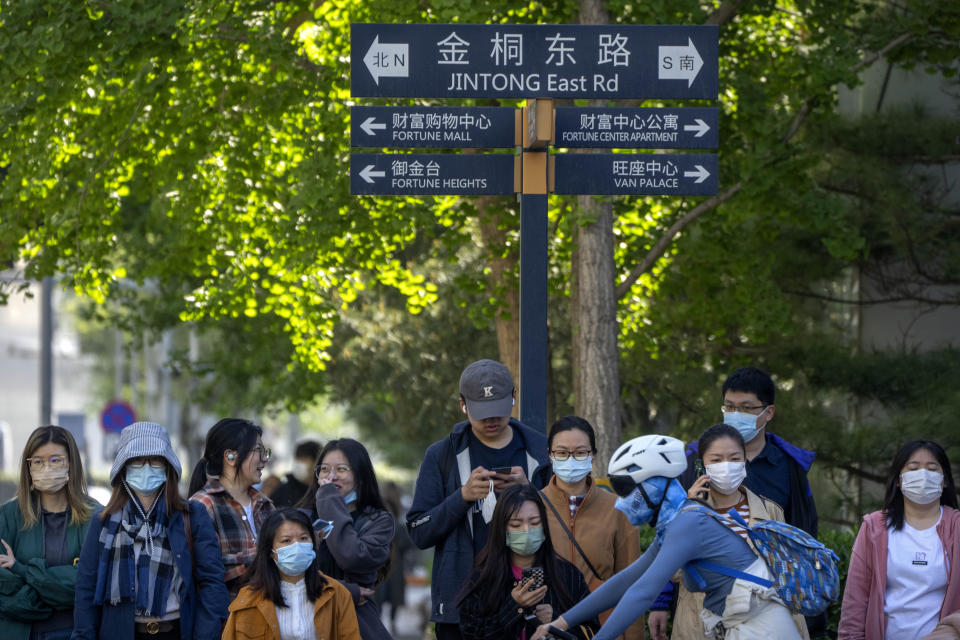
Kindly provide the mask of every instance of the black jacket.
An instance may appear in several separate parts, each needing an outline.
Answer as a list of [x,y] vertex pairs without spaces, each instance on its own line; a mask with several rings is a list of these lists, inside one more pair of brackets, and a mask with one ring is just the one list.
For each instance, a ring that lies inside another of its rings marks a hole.
[[[522,631],[526,629],[526,637],[530,638],[541,623],[536,617],[532,617],[532,609],[522,609],[512,597],[510,591],[505,591],[502,595],[499,608],[493,615],[481,613],[481,595],[485,590],[481,587],[472,591],[460,604],[460,630],[464,640],[513,640],[519,637]],[[561,575],[556,577],[573,599],[574,604],[589,595],[589,589],[582,574],[572,564],[558,557],[557,562]],[[569,631],[583,640],[590,638],[599,628],[599,622],[595,619]],[[563,613],[549,587],[541,604],[551,604],[554,618]],[[470,583],[477,579],[479,573],[475,571],[470,577]]]
[[292,474],[287,474],[285,482],[275,489],[269,496],[270,499],[278,509],[285,507],[294,507],[308,491],[309,485],[305,484],[299,480]]

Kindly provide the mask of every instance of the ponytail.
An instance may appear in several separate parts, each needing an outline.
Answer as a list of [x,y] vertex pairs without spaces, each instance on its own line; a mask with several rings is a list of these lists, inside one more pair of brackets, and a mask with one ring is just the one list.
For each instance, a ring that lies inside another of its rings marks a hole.
[[207,460],[205,457],[201,457],[191,473],[191,479],[188,492],[188,495],[191,496],[203,489],[207,482]]

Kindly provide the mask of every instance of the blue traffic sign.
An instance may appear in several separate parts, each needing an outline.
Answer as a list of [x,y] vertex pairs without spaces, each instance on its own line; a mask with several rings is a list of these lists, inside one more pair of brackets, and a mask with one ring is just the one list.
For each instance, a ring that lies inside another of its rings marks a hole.
[[122,429],[136,421],[136,415],[132,406],[127,402],[120,400],[115,400],[108,403],[101,412],[101,426],[106,433],[119,433]]
[[557,107],[555,111],[555,125],[554,146],[572,148],[716,148],[718,144],[718,108],[595,108]]
[[359,97],[482,98],[534,98],[539,97],[617,99],[716,99],[718,92],[718,27],[714,25],[688,26],[666,25],[542,25],[412,24],[355,23],[351,25],[351,95]]
[[517,109],[505,107],[351,107],[351,147],[407,148],[510,148],[518,145],[516,119]]
[[506,195],[515,193],[515,170],[516,156],[504,154],[352,154],[350,172],[351,194],[356,195]]
[[595,154],[571,153],[553,155],[555,194],[619,195],[715,195],[718,189],[718,160],[716,154]]

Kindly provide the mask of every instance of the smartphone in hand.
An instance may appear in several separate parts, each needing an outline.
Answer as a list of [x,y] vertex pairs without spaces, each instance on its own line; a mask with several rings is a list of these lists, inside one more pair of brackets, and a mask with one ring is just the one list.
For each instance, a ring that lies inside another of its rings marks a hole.
[[521,572],[521,583],[532,578],[532,580],[527,589],[529,591],[535,590],[544,585],[544,569],[541,567],[533,567],[529,568],[523,568]]
[[[698,458],[695,463],[696,474],[698,479],[702,476],[707,475],[705,469],[702,459]],[[710,484],[709,480],[703,483],[704,491],[698,493],[705,498],[707,497]]]

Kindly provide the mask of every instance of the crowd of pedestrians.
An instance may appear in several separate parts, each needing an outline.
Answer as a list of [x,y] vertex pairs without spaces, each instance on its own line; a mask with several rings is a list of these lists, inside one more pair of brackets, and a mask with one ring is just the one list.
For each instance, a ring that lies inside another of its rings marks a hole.
[[[917,440],[902,445],[890,465],[882,509],[865,517],[852,551],[844,593],[829,592],[831,552],[816,543],[817,513],[807,476],[815,456],[769,431],[777,409],[771,376],[751,367],[732,372],[721,388],[721,419],[690,445],[666,435],[647,435],[624,442],[612,455],[605,479],[595,478],[596,435],[588,421],[572,415],[559,419],[546,435],[511,418],[517,389],[506,365],[481,359],[462,371],[458,406],[466,418],[424,452],[410,509],[402,520],[397,488],[389,485],[383,495],[367,448],[352,438],[302,443],[295,449],[292,473],[264,494],[262,471],[272,456],[261,427],[247,420],[225,417],[210,428],[186,493],[180,490],[182,467],[163,426],[145,421],[124,428],[110,473],[111,495],[104,506],[89,498],[80,454],[70,433],[57,425],[33,431],[23,452],[16,497],[0,507],[0,635],[15,640],[186,640],[263,638],[272,640],[391,639],[377,602],[390,601],[392,616],[403,601],[403,550],[412,546],[433,550],[430,615],[437,640],[654,639],[723,638],[728,640],[822,638],[827,632],[824,608],[830,599],[842,598],[839,638],[876,639],[960,638],[960,515],[949,459],[938,443]],[[785,540],[824,554],[806,574],[807,550],[794,552],[792,569],[784,569],[770,556],[769,540]],[[637,527],[654,527],[654,541],[642,551]]]

